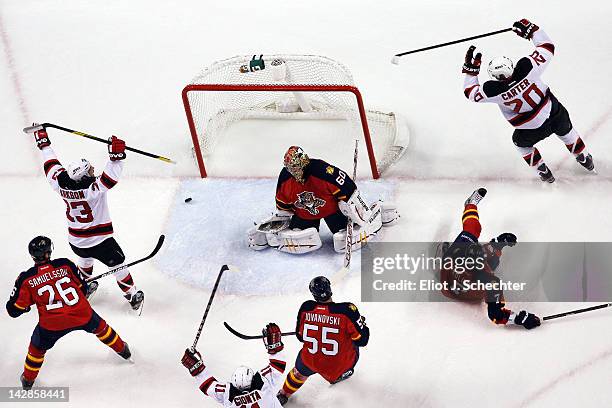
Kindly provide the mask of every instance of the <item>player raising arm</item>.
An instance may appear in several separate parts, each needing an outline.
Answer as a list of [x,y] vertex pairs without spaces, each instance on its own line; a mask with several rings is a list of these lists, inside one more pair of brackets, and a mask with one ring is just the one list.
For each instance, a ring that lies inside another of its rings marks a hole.
[[334,303],[332,299],[332,293],[330,281],[324,276],[314,277],[310,283],[309,288],[314,299],[304,302],[300,308],[297,318],[296,337],[303,342],[303,346],[296,359],[295,367],[288,373],[284,384],[277,397],[282,405],[286,404],[290,396],[298,390],[310,376],[317,373],[332,384],[345,380],[352,376],[359,357],[359,348],[368,345],[370,334],[369,328],[365,324],[365,317],[361,316],[355,305],[351,303]]
[[485,291],[464,289],[463,282],[472,282],[493,283],[501,281],[494,273],[500,263],[502,251],[506,246],[514,246],[518,240],[513,233],[503,233],[489,242],[481,245],[478,241],[482,228],[480,223],[477,205],[487,193],[487,189],[481,188],[472,193],[465,203],[462,219],[463,229],[453,243],[444,245],[441,249],[442,258],[460,258],[477,260],[481,258],[483,267],[475,267],[470,270],[460,271],[444,268],[440,272],[440,281],[446,283],[446,288],[441,291],[446,296],[456,300],[481,303],[485,301],[487,305],[488,316],[493,323],[500,325],[505,325],[509,322],[522,326],[527,329],[532,329],[540,325],[540,318],[523,310],[517,314],[506,307],[502,290],[493,290]]
[[198,383],[200,391],[225,407],[262,408],[275,408],[281,405],[275,396],[280,386],[286,366],[286,361],[282,351],[284,347],[279,327],[274,323],[270,323],[262,330],[264,343],[269,355],[269,364],[261,370],[255,372],[250,368],[243,366],[238,367],[233,374],[230,383],[218,382],[205,365],[199,352],[186,349],[181,361]]
[[346,228],[349,218],[355,225],[353,230],[352,249],[357,250],[371,238],[377,234],[381,227],[389,225],[400,217],[394,205],[378,201],[370,206],[366,204],[353,180],[342,170],[319,159],[312,159],[299,147],[291,145],[284,157],[284,166],[279,175],[276,192],[276,200],[277,214],[263,221],[248,231],[248,244],[250,249],[261,250],[271,247],[283,252],[302,254],[316,250],[322,245],[319,233],[320,222],[323,218],[333,235],[334,249],[338,252],[345,252]]
[[543,30],[526,19],[513,23],[513,29],[520,37],[534,41],[535,50],[528,56],[519,59],[515,66],[510,58],[503,56],[492,59],[488,67],[488,72],[492,80],[485,82],[481,87],[478,80],[481,62],[481,53],[474,54],[474,45],[468,49],[462,71],[465,75],[464,86],[464,94],[470,101],[480,103],[488,102],[497,104],[505,118],[515,128],[512,139],[518,151],[530,167],[534,169],[543,181],[551,183],[555,181],[553,174],[543,160],[535,144],[554,133],[558,136],[579,164],[589,171],[594,171],[594,163],[592,157],[588,152],[582,139],[572,125],[568,112],[552,93],[549,87],[541,78],[543,72],[554,56],[555,46]]
[[87,284],[81,277],[74,263],[65,258],[51,260],[52,242],[48,237],[38,236],[30,242],[28,248],[35,265],[19,275],[6,306],[7,313],[14,318],[30,311],[33,304],[37,307],[39,320],[32,335],[21,380],[23,389],[31,389],[44,361],[46,352],[53,347],[58,340],[72,331],[81,330],[95,334],[98,339],[126,360],[131,357],[130,349],[117,333],[93,310],[85,296]]
[[[85,278],[92,277],[94,258],[110,268],[119,267],[125,260],[125,255],[113,236],[113,227],[108,208],[106,195],[117,183],[122,172],[125,156],[125,142],[112,135],[109,147],[109,161],[101,175],[96,177],[94,173],[94,168],[86,159],[70,164],[67,169],[62,166],[50,145],[50,140],[46,130],[42,129],[34,133],[36,143],[43,156],[45,174],[53,190],[58,193],[65,203],[68,228],[68,238],[71,249],[77,256],[77,265]],[[144,293],[136,288],[128,268],[115,273],[117,283],[134,310],[139,310],[144,299]],[[99,284],[94,281],[90,283],[87,295],[89,299],[95,292]]]

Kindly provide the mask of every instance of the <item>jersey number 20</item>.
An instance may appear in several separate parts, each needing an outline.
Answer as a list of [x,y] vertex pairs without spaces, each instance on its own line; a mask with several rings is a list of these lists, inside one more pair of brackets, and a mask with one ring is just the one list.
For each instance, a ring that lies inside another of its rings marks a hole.
[[[324,354],[330,356],[337,355],[339,350],[339,345],[337,341],[329,338],[329,334],[335,334],[339,333],[339,329],[327,327],[319,327],[315,325],[308,324],[304,324],[303,333],[303,340],[306,342],[311,343],[311,347],[307,350],[312,354],[316,354],[319,350]],[[319,330],[321,328],[321,346],[319,349],[319,340],[316,338],[309,335],[309,331],[315,332]]]
[[[46,307],[47,310],[51,310],[63,307],[65,305],[72,306],[79,302],[79,295],[73,287],[63,288],[62,284],[70,282],[70,278],[64,277],[55,282],[55,285],[46,285],[39,288],[37,292],[40,297],[47,291],[49,294],[49,298]],[[56,290],[62,300],[55,301]]]

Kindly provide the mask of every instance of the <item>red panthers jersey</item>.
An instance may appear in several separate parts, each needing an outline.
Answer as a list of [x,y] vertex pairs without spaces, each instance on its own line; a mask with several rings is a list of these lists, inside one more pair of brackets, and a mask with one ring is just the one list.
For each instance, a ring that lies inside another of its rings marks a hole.
[[84,325],[91,319],[93,311],[84,294],[86,284],[79,275],[75,264],[68,259],[60,258],[33,267],[19,275],[6,306],[10,315],[16,317],[30,310],[30,305],[36,305],[39,316],[39,325],[45,329],[57,331]]
[[319,303],[311,300],[303,303],[298,313],[296,332],[297,338],[304,343],[300,355],[303,363],[311,370],[318,373],[329,382],[335,381],[345,372],[354,366],[356,358],[356,348],[367,345],[369,338],[369,329],[364,323],[355,305],[351,303]]
[[339,211],[338,200],[348,200],[355,190],[356,185],[345,172],[338,168],[333,166],[322,160],[311,158],[309,163],[304,170],[304,184],[298,182],[284,167],[279,176],[276,193],[276,205],[279,209],[293,212],[300,218],[310,220],[322,219]]

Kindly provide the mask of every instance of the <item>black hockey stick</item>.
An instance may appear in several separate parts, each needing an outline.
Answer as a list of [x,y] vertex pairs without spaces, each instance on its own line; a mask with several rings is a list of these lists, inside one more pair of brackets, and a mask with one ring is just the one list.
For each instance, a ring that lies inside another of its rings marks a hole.
[[[224,322],[224,325],[228,331],[229,331],[236,336],[244,340],[261,339],[265,338],[264,337],[263,335],[246,335],[239,332],[234,329],[226,322]],[[282,335],[280,336],[285,336],[296,335],[296,332],[285,332],[280,334]]]
[[607,303],[595,306],[566,312],[558,314],[543,317],[543,320],[550,320],[567,316],[582,313],[601,309],[605,308],[610,307],[612,306],[612,303]]
[[[74,130],[64,127],[50,123],[44,123],[32,126],[24,128],[23,131],[26,133],[32,133],[36,131],[48,128],[53,128],[100,142],[107,144],[112,144],[109,140],[101,138],[82,132]],[[165,157],[147,152],[134,148],[126,146],[125,149],[130,151],[166,162],[176,164],[176,162],[166,157]]]
[[229,270],[229,267],[227,265],[223,265],[220,270],[212,290],[209,300],[195,338],[194,342],[191,348],[191,352],[195,352],[196,346],[199,340],[204,324],[208,314],[219,284],[222,276],[225,271]]
[[122,265],[118,267],[96,276],[87,278],[85,281],[90,282],[115,273],[122,270],[145,261],[155,256],[160,249],[164,241],[165,237],[164,235],[161,235],[158,240],[157,244],[153,250],[149,255],[145,257],[127,264]]
[[500,34],[505,32],[512,31],[512,28],[507,28],[505,29],[499,30],[492,32],[487,33],[465,38],[448,42],[430,46],[405,52],[397,54],[393,57],[392,62],[394,64],[399,64],[399,58],[406,55],[438,48],[447,46],[476,39],[494,35]]

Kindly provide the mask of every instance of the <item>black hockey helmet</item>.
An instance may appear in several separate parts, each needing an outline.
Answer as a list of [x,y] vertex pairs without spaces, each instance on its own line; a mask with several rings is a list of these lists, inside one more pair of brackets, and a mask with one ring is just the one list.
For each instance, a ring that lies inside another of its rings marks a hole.
[[317,302],[325,302],[331,299],[332,295],[331,284],[328,278],[324,276],[319,276],[312,279],[309,285],[309,288],[312,295]]
[[46,253],[50,255],[53,250],[53,244],[50,238],[43,236],[37,236],[30,241],[28,248],[29,253],[33,259],[37,262],[42,262],[48,259]]

